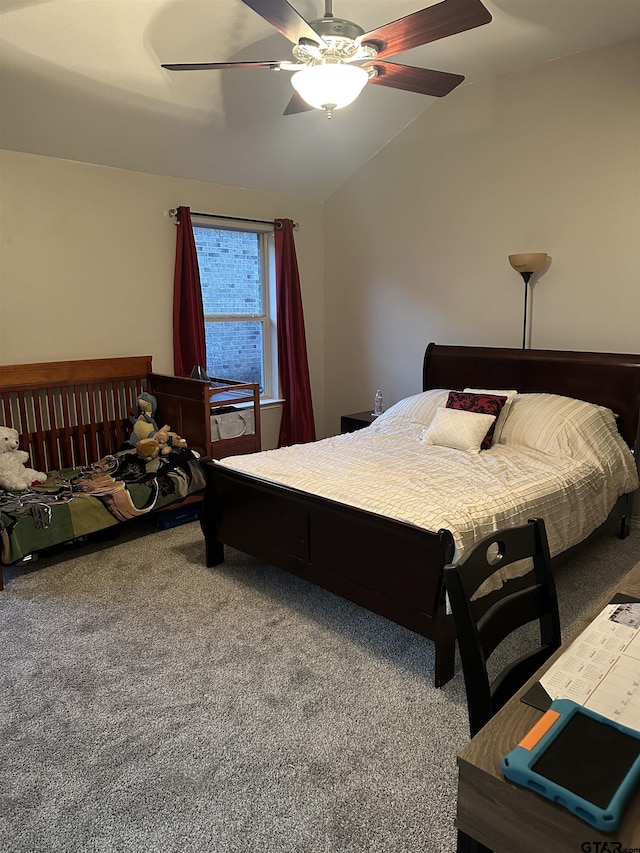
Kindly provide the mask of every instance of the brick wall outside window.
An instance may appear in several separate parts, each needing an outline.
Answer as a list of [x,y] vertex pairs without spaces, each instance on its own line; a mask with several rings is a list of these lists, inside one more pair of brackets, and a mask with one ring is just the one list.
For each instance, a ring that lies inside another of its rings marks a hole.
[[220,321],[207,320],[208,315],[263,315],[260,245],[258,233],[194,226],[194,235],[198,257],[205,318],[205,332],[207,356],[206,372],[210,375],[246,382],[257,382],[263,387],[263,336],[262,323],[256,320]]

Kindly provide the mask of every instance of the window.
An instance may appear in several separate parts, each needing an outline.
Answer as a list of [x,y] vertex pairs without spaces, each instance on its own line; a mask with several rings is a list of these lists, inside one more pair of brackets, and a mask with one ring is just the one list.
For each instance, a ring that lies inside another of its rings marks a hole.
[[273,375],[273,365],[277,362],[271,349],[276,339],[273,328],[275,285],[273,229],[268,226],[261,227],[252,223],[214,226],[194,221],[193,226],[202,290],[207,360],[206,371],[208,375],[245,382],[259,383],[262,396],[271,397],[277,395],[277,384]]

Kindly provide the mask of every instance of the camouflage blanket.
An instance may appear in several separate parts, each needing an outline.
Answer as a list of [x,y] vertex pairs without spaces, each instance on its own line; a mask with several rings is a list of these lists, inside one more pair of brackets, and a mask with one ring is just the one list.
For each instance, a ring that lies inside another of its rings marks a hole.
[[0,490],[0,528],[2,563],[9,564],[50,546],[70,541],[165,507],[205,488],[204,475],[196,453],[189,449],[177,450],[146,463],[138,457],[135,449],[127,449],[104,457],[96,463],[86,467],[48,472],[47,481],[24,492]]

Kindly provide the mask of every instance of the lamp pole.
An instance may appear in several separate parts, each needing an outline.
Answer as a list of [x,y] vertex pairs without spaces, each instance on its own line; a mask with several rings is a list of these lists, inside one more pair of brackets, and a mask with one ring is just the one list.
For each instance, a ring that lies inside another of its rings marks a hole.
[[529,271],[523,271],[521,274],[525,284],[524,299],[523,324],[523,329],[522,348],[525,349],[526,347],[527,313],[528,301],[528,286],[532,273]]

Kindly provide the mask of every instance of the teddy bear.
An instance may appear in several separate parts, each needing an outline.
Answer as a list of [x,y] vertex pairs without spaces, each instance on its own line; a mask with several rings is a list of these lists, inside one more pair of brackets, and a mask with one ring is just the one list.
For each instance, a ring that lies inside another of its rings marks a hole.
[[152,436],[139,440],[135,446],[138,455],[144,462],[149,462],[159,456],[163,456],[167,455],[175,448],[187,448],[187,442],[176,433],[170,430],[169,425],[165,425]]
[[129,419],[133,424],[133,430],[128,440],[129,444],[136,446],[140,440],[152,437],[158,430],[158,426],[154,418],[157,407],[157,401],[155,397],[147,392],[142,392],[137,400],[138,405],[141,411],[137,418],[132,414]]
[[18,449],[19,443],[19,434],[17,430],[8,427],[0,426],[0,487],[12,491],[23,491],[29,488],[32,484],[45,482],[47,478],[46,473],[37,471],[31,468],[25,467],[25,463],[29,460],[29,454],[25,451]]
[[135,447],[138,457],[146,463],[150,462],[156,458],[160,453],[161,445],[154,437],[141,439],[136,443]]
[[187,448],[187,441],[176,433],[170,429],[169,425],[164,425],[153,437],[158,441],[161,446],[161,453],[166,456],[173,449],[182,449]]

